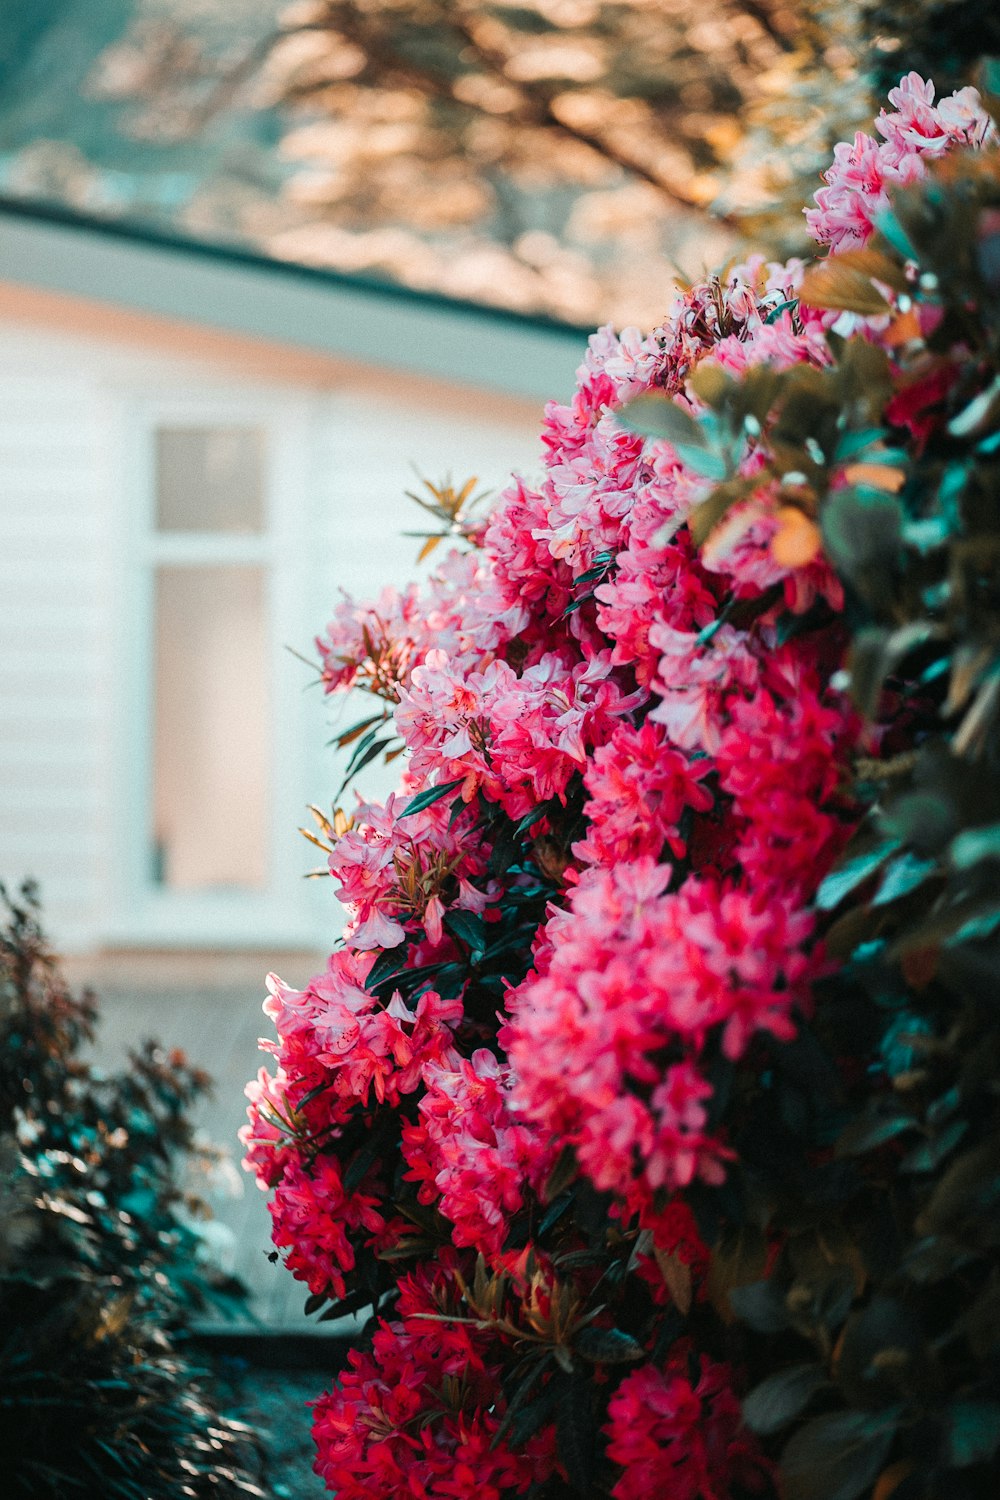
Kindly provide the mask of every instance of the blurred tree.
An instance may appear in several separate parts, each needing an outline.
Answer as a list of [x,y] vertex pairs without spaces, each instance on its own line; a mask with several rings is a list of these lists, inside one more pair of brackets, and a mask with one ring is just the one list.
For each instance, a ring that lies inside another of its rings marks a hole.
[[[132,128],[148,140],[200,129],[214,111],[246,103],[284,110],[289,121],[281,150],[290,165],[286,222],[266,240],[272,253],[579,321],[648,321],[662,312],[677,265],[694,274],[738,247],[745,212],[762,208],[786,185],[801,197],[802,174],[814,177],[836,137],[871,111],[856,63],[857,0],[723,0],[709,11],[694,0],[306,0],[282,11],[277,32],[224,59],[170,22],[145,22],[105,55],[93,85],[107,96],[136,101]],[[780,248],[802,242],[797,223]],[[839,107],[833,124],[825,117],[833,97]]]
[[[800,204],[811,197],[834,144],[871,119],[873,104],[911,66],[949,90],[970,79],[979,52],[1000,49],[1000,19],[973,0],[718,0],[709,8],[695,0],[296,0],[100,0],[131,13],[89,71],[83,94],[112,106],[144,172],[140,214],[156,203],[153,156],[176,184],[178,159],[191,186],[167,205],[176,223],[203,237],[243,239],[278,257],[386,278],[433,290],[579,322],[650,323],[662,315],[678,267],[693,277],[751,242],[784,256],[805,248]],[[0,20],[0,72],[4,46],[33,27]],[[218,159],[199,178],[197,154],[177,154],[200,143]],[[129,162],[119,152],[115,185],[120,196]],[[96,152],[72,135],[90,164]]]

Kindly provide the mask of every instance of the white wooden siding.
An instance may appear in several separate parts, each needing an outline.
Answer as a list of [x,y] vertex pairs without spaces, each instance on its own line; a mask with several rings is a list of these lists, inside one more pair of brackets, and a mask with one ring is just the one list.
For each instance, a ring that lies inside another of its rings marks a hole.
[[[82,951],[110,941],[177,942],[186,934],[121,925],[129,873],[122,868],[122,823],[140,816],[144,768],[135,763],[128,717],[142,708],[142,685],[129,678],[129,643],[135,628],[135,554],[129,539],[131,507],[137,504],[128,456],[135,414],[146,401],[240,387],[281,408],[288,453],[277,496],[291,520],[278,528],[277,568],[290,601],[279,622],[276,711],[287,725],[275,825],[282,869],[295,885],[275,915],[291,944],[332,939],[338,918],[324,884],[298,885],[296,873],[316,862],[293,828],[306,801],[329,801],[338,771],[322,743],[329,735],[329,708],[284,644],[309,656],[312,638],[323,627],[341,586],[361,596],[412,577],[417,544],[398,533],[419,526],[421,513],[402,494],[417,485],[410,463],[435,482],[449,472],[457,482],[476,472],[485,486],[500,488],[512,468],[538,469],[537,407],[415,379],[393,380],[360,366],[322,388],[287,384],[276,388],[227,366],[25,325],[0,317],[0,877],[11,884],[30,874],[41,883],[49,927],[64,949]],[[200,941],[216,945],[247,939],[220,920],[219,930],[201,932]],[[374,769],[364,784],[369,795],[384,791],[388,780]],[[260,942],[275,943],[276,930],[259,929]]]

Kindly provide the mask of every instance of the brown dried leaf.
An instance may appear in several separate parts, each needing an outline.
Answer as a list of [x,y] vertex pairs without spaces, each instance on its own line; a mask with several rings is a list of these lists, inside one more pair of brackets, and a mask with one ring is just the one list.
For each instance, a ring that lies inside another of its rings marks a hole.
[[690,1267],[682,1261],[676,1253],[669,1254],[654,1247],[654,1255],[665,1284],[675,1305],[683,1316],[688,1316],[692,1303],[692,1275]]
[[823,309],[849,311],[868,316],[889,313],[891,305],[873,283],[873,275],[889,286],[893,280],[883,272],[896,270],[891,262],[873,252],[845,252],[839,255],[832,255],[805,275],[799,293],[800,301],[805,305]]

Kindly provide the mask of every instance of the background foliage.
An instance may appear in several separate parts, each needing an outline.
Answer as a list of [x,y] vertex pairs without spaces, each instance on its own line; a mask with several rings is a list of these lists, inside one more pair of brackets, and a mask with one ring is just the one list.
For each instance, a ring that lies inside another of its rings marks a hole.
[[67,1500],[99,1494],[111,1500],[181,1500],[181,1496],[260,1497],[260,1458],[253,1433],[223,1417],[175,1342],[191,1312],[213,1293],[196,1267],[195,1236],[176,1219],[175,1168],[193,1144],[187,1110],[209,1081],[178,1054],[167,1055],[153,1043],[144,1044],[121,1074],[103,1076],[83,1057],[98,1015],[94,999],[69,992],[41,935],[33,893],[27,887],[17,899],[4,898],[8,920],[0,936],[0,1161],[0,1439],[4,1456],[4,1494],[29,1500]]

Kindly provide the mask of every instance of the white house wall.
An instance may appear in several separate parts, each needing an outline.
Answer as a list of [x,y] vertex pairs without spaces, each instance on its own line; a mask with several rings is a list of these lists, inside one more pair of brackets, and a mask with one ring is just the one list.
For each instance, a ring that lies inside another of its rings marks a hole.
[[[28,874],[40,880],[50,930],[65,949],[85,950],[122,938],[114,926],[121,889],[117,834],[132,772],[122,760],[123,663],[128,646],[127,538],[129,509],[128,414],[150,392],[245,388],[268,395],[268,382],[219,365],[57,333],[0,318],[0,877],[13,884]],[[399,537],[401,529],[418,525],[420,513],[401,493],[415,484],[411,461],[430,479],[476,473],[483,484],[498,489],[513,467],[529,472],[538,468],[538,405],[471,393],[411,377],[393,380],[359,366],[321,387],[286,383],[272,393],[289,411],[297,457],[288,482],[308,491],[282,564],[302,577],[298,612],[283,619],[289,645],[308,654],[313,634],[322,629],[341,585],[364,595],[411,577],[417,543]],[[283,789],[287,808],[332,797],[337,772],[322,744],[329,711],[317,690],[303,690],[309,672],[289,654],[281,711],[296,718],[289,737],[310,747],[294,762],[296,786]],[[289,937],[289,943],[330,938],[337,917],[319,881],[289,894],[294,909],[311,914]],[[304,841],[290,862],[304,870],[314,862]],[[369,792],[385,788],[377,773],[366,783]],[[230,936],[220,931],[203,938],[225,944]],[[170,941],[170,933],[153,933],[148,941]]]

